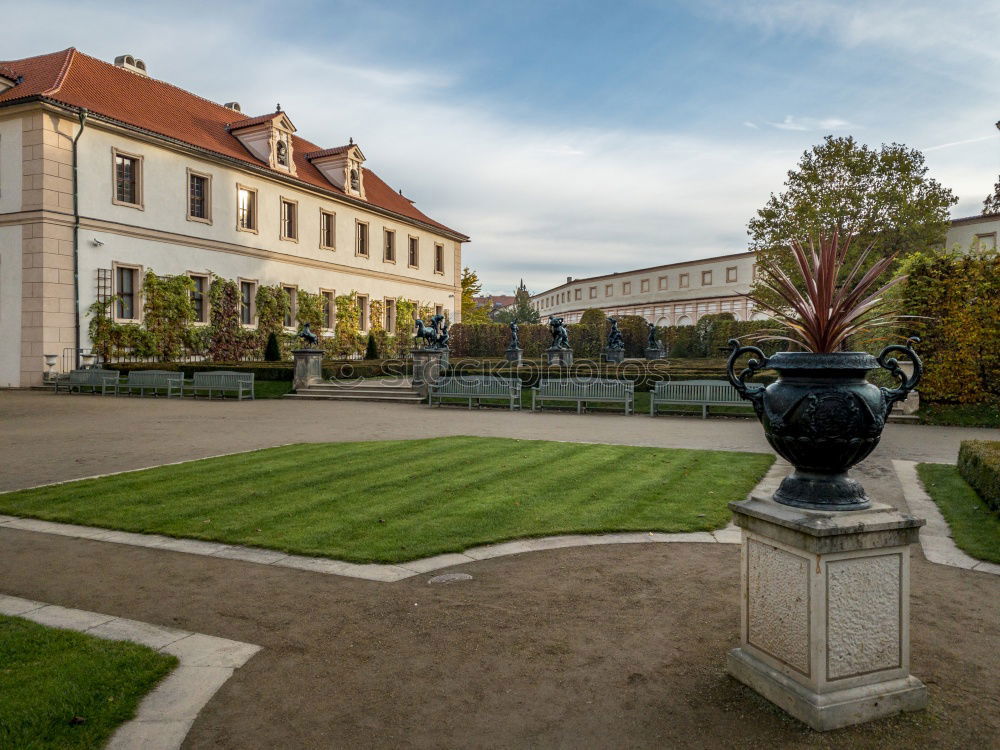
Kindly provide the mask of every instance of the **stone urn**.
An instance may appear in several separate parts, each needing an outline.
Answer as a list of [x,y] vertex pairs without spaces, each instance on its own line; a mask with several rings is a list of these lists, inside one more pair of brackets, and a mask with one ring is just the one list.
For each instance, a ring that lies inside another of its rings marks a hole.
[[[781,504],[815,510],[865,510],[872,504],[861,484],[847,476],[847,471],[868,456],[878,444],[888,415],[895,403],[903,400],[919,382],[923,372],[922,363],[912,347],[920,339],[912,338],[904,345],[886,346],[877,357],[864,352],[813,353],[809,352],[780,352],[768,357],[758,347],[742,346],[735,339],[729,342],[732,348],[727,367],[728,379],[744,399],[751,401],[769,443],[776,452],[794,466],[794,472],[783,480],[772,499]],[[887,369],[898,381],[898,388],[879,387],[866,381],[866,373],[880,367]],[[756,372],[767,369],[778,371],[778,381],[765,387],[747,385],[745,381]],[[886,358],[894,352],[906,354],[913,363],[913,373],[908,378],[896,358]],[[755,355],[738,375],[734,370],[736,359],[746,353]]]

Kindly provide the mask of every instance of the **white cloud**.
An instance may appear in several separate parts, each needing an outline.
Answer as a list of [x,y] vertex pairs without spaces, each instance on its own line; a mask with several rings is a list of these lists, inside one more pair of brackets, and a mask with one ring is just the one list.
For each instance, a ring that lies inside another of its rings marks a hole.
[[859,127],[846,120],[834,117],[826,118],[798,117],[787,115],[781,122],[769,122],[768,124],[779,130],[800,131],[821,131],[828,132],[855,129]]

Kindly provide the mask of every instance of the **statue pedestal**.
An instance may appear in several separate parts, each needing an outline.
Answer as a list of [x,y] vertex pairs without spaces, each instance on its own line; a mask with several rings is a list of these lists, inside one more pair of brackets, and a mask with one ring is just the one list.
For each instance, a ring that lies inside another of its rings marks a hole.
[[915,543],[924,521],[879,503],[864,511],[819,512],[788,507],[756,495],[749,500],[730,504],[736,524],[743,529],[741,556],[741,645],[728,653],[727,672],[818,732],[833,729],[927,706],[926,687],[909,673],[909,545]]
[[605,362],[612,363],[620,363],[624,361],[624,349],[612,349],[604,348],[602,351],[602,357]]
[[645,360],[655,360],[664,359],[666,355],[665,350],[661,348],[645,348]]
[[437,383],[443,376],[448,366],[448,349],[438,349],[421,348],[412,350],[413,366],[412,385],[419,387],[422,393],[426,395],[429,386]]
[[573,355],[572,350],[568,349],[554,348],[549,347],[546,351],[547,362],[548,366],[569,367],[572,365]]
[[325,351],[318,349],[297,349],[292,351],[294,363],[293,387],[296,391],[313,383],[322,382],[322,359]]
[[519,348],[508,348],[505,352],[505,357],[507,362],[515,364],[517,366],[521,366],[523,349]]

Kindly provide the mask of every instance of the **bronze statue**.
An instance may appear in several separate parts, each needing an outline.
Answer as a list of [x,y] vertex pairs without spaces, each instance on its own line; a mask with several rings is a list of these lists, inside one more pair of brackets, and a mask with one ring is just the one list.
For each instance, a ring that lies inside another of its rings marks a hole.
[[311,332],[310,325],[307,321],[304,325],[302,330],[298,333],[298,337],[304,340],[306,346],[315,347],[318,343],[318,338],[315,334]]
[[521,349],[519,338],[519,328],[516,321],[511,321],[509,325],[511,337],[509,346],[508,347],[509,350]]
[[561,317],[550,316],[548,325],[552,336],[552,343],[549,349],[569,349],[568,331],[564,324],[564,319]]
[[648,332],[647,349],[661,349],[662,346],[656,337],[657,327],[655,324],[647,322]]
[[436,341],[438,335],[434,328],[425,326],[423,320],[419,318],[415,320],[415,338],[422,339],[426,348],[433,348],[433,346]]
[[619,328],[618,318],[610,317],[606,319],[611,323],[611,329],[608,335],[606,347],[609,350],[619,351],[624,350],[625,344],[623,336]]

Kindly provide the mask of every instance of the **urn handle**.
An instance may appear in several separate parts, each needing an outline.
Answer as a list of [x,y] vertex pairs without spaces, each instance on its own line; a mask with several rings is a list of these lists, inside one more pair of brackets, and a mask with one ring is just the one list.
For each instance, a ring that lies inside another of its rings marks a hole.
[[[888,408],[895,402],[904,400],[920,381],[923,374],[923,365],[913,346],[921,341],[917,336],[910,336],[905,345],[893,344],[885,347],[877,357],[878,364],[889,371],[899,382],[898,387],[893,389],[881,387]],[[908,378],[896,358],[886,356],[894,352],[908,355],[913,367],[913,373]]]
[[[764,386],[749,387],[745,382],[746,378],[751,377],[759,370],[768,369],[768,358],[762,350],[753,346],[740,346],[738,339],[730,339],[728,343],[733,348],[727,363],[727,376],[732,385],[744,399],[752,401],[755,405],[759,405],[763,398]],[[734,370],[736,360],[744,353],[754,354],[761,359],[753,358],[749,359],[745,368],[737,375]]]

